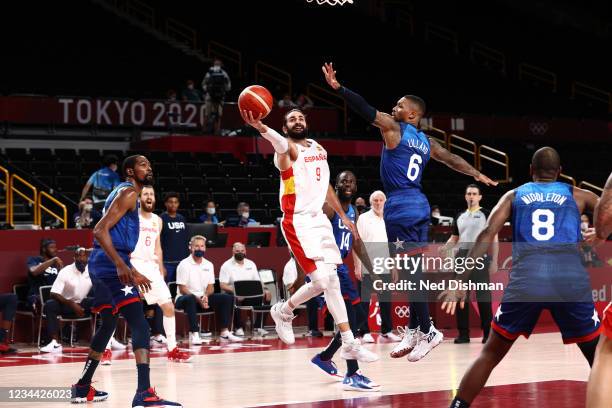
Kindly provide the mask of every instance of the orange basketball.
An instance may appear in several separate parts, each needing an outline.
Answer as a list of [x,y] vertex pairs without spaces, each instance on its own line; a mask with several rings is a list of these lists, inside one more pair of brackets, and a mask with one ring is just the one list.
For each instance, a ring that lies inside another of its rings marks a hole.
[[266,117],[271,112],[273,105],[273,98],[270,92],[265,87],[258,85],[252,85],[245,88],[240,94],[238,100],[238,105],[241,115],[243,110],[250,111],[253,113],[253,117],[256,118],[261,114],[261,118]]

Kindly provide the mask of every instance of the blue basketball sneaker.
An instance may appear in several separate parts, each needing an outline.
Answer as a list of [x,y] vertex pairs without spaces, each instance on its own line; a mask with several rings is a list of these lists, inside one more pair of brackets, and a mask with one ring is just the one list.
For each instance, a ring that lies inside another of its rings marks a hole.
[[182,405],[179,403],[167,401],[157,396],[156,392],[154,388],[149,388],[148,390],[141,392],[137,392],[133,400],[132,404],[132,408],[140,408],[153,407],[160,408],[173,407],[177,407],[182,408]]
[[82,385],[74,384],[71,388],[71,403],[80,403],[104,401],[108,398],[108,393],[102,391],[98,391],[89,384]]
[[361,371],[357,371],[356,373],[351,376],[345,376],[343,380],[343,390],[366,392],[374,392],[381,391],[381,386],[371,380],[367,377],[362,374]]
[[338,372],[336,364],[331,360],[325,361],[320,359],[320,354],[316,354],[311,360],[311,363],[322,370],[326,375],[327,377],[331,377],[337,380],[337,381],[341,381],[343,377]]

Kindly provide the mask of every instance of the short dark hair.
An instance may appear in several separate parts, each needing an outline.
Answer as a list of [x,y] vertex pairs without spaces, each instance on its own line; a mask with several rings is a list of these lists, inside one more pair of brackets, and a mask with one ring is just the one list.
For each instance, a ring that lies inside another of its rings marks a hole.
[[216,204],[214,200],[208,200],[206,201],[206,205],[207,207],[209,203],[213,203],[215,206],[216,208]]
[[171,198],[175,198],[179,201],[180,201],[180,197],[179,193],[175,192],[168,192],[164,194],[164,199],[163,197],[164,203],[168,201]]
[[552,177],[559,171],[561,166],[560,162],[560,158],[558,152],[554,148],[550,147],[542,147],[535,152],[532,158],[531,165],[533,170],[535,174],[542,176],[543,175]]
[[302,109],[297,108],[293,108],[286,112],[283,118],[283,126],[286,126],[287,122],[287,119],[288,115],[294,112],[298,112],[305,116],[306,118],[306,115]]
[[344,170],[337,174],[336,181],[336,185],[338,184],[340,180],[340,177],[343,173],[352,174],[356,181],[356,176],[353,171],[349,170]]
[[113,164],[118,164],[118,158],[116,155],[112,154],[109,154],[104,156],[102,162],[105,167],[108,167]]
[[122,164],[122,172],[125,178],[127,175],[126,169],[134,169],[135,166],[138,158],[143,156],[141,155],[133,155],[126,158],[125,158]]
[[472,183],[472,184],[467,185],[465,190],[467,194],[467,189],[472,188],[476,188],[478,190],[478,194],[481,195],[482,195],[482,192],[480,187],[476,184]]
[[440,210],[440,207],[437,205],[432,205],[430,208],[431,212],[432,211],[437,209],[438,210]]
[[411,101],[413,103],[418,107],[423,116],[426,112],[426,104],[424,100],[422,98],[415,95],[405,95],[404,98]]
[[39,251],[40,255],[43,255],[49,245],[56,243],[56,241],[50,238],[42,238],[40,242],[40,246]]

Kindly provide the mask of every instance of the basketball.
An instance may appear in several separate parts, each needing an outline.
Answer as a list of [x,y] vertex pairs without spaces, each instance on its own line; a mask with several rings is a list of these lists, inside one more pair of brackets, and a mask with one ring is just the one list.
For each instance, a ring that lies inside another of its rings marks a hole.
[[243,110],[250,111],[253,113],[253,117],[257,118],[260,114],[262,119],[270,113],[273,106],[273,99],[272,95],[265,87],[258,85],[252,85],[245,88],[239,95],[238,102],[239,109],[241,114]]

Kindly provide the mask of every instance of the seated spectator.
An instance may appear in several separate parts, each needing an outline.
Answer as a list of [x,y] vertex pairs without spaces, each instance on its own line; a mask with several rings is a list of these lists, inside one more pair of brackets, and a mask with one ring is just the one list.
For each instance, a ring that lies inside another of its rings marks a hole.
[[288,109],[297,107],[297,104],[291,100],[291,96],[289,93],[285,93],[283,97],[278,103],[278,107],[282,108],[286,108]]
[[360,215],[366,212],[368,209],[365,199],[362,197],[357,197],[355,201],[355,206],[359,214]]
[[92,195],[94,208],[101,212],[106,199],[112,190],[122,182],[119,176],[116,172],[118,167],[118,158],[114,155],[106,155],[103,160],[103,167],[92,174],[85,185],[82,191],[80,201],[83,201],[92,187],[93,189]]
[[166,92],[167,102],[173,102],[177,100],[177,94],[175,90],[174,89],[170,89]]
[[14,319],[17,308],[17,295],[10,293],[0,294],[0,311],[2,314],[2,320],[0,323],[0,355],[14,353],[17,351],[8,345],[8,332]]
[[58,316],[69,318],[81,318],[90,315],[90,309],[92,305],[93,298],[87,296],[92,288],[92,284],[87,267],[88,254],[85,248],[80,247],[76,250],[74,256],[74,263],[68,265],[61,269],[51,288],[51,299],[47,300],[43,310],[47,318],[47,334],[51,341],[45,346],[40,348],[40,352],[53,353],[62,353],[62,346],[59,340],[59,323]]
[[225,221],[225,226],[232,227],[245,227],[251,225],[258,225],[257,221],[251,218],[249,218],[250,214],[250,207],[248,203],[244,202],[240,202],[237,207],[237,214],[228,216],[228,217]]
[[195,88],[193,80],[189,79],[186,83],[186,88],[182,91],[181,96],[181,100],[188,102],[203,102],[202,94],[199,90]]
[[[252,261],[246,258],[246,248],[244,244],[240,242],[235,242],[232,247],[232,257],[225,262],[221,267],[219,277],[220,285],[222,290],[235,296],[234,282],[244,280],[261,280],[256,264]],[[244,306],[260,306],[263,304],[269,304],[271,299],[271,293],[261,283],[264,291],[264,299],[236,299],[238,304]],[[244,336],[244,326],[239,311],[235,310],[234,321],[235,334],[239,336]],[[256,320],[254,332],[262,337],[269,333],[263,329],[262,322],[262,314],[258,312]]]
[[42,286],[52,285],[56,279],[60,269],[64,267],[63,261],[57,255],[57,248],[55,240],[43,238],[40,243],[40,256],[32,257],[28,258],[27,262],[28,272],[28,283],[29,287],[28,298],[28,303],[34,312],[38,313],[40,304],[39,289]]
[[93,228],[100,219],[102,214],[93,207],[93,200],[89,197],[85,197],[79,204],[79,211],[74,214],[73,218],[74,224],[76,229],[82,229]]
[[213,200],[209,200],[206,205],[206,213],[201,215],[199,218],[201,222],[206,223],[219,224],[219,222],[218,218],[216,214],[216,205],[214,201]]
[[189,341],[193,346],[202,344],[197,314],[206,311],[216,311],[216,323],[220,328],[220,340],[238,342],[243,340],[229,331],[229,325],[233,310],[234,296],[224,293],[214,293],[215,276],[213,264],[204,258],[206,247],[206,238],[200,235],[196,235],[191,238],[189,246],[190,255],[179,263],[177,270],[177,278],[176,283],[178,288],[175,308],[184,310],[188,317],[190,329]]
[[312,99],[303,92],[301,93],[300,93],[296,99],[295,103],[297,107],[303,110],[306,110],[313,107],[314,105]]

